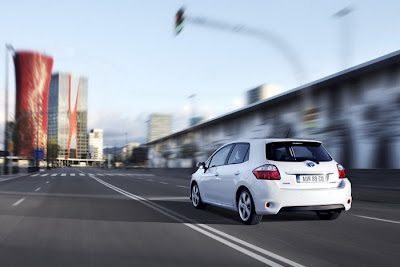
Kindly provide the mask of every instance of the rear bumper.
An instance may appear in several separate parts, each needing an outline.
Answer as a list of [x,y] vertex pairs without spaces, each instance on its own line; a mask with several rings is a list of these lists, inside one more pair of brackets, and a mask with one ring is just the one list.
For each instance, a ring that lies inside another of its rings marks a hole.
[[286,207],[282,207],[280,210],[280,212],[302,211],[312,211],[331,210],[345,210],[345,207],[341,204],[336,204],[332,205],[326,205],[308,206],[302,206]]
[[[254,202],[256,211],[258,215],[276,214],[281,211],[290,211],[309,210],[313,211],[320,210],[350,210],[352,202],[351,189],[351,182],[347,179],[343,179],[338,187],[323,189],[282,189],[275,183],[264,183],[252,192]],[[267,202],[270,207],[265,207]]]

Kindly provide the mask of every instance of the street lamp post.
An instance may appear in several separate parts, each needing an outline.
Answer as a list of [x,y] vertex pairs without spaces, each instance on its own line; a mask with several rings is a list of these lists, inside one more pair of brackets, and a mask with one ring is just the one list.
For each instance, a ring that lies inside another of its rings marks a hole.
[[[188,96],[190,110],[189,115],[189,127],[193,126],[194,125],[195,119],[194,120],[195,116],[195,100],[196,94],[190,94],[192,95]],[[193,125],[192,124],[193,121]]]
[[348,6],[336,12],[333,16],[335,18],[341,20],[342,24],[341,35],[341,67],[344,68],[348,67],[349,63],[351,63],[351,48],[352,34],[351,36],[352,27],[349,14],[350,14],[354,11],[354,7]]
[[15,51],[11,44],[6,44],[5,57],[5,127],[4,148],[4,174],[8,174],[8,161],[7,157],[8,151],[8,126],[7,122],[8,118],[8,75],[9,77],[8,70],[8,64],[9,66],[8,57],[8,52],[12,50],[15,54]]

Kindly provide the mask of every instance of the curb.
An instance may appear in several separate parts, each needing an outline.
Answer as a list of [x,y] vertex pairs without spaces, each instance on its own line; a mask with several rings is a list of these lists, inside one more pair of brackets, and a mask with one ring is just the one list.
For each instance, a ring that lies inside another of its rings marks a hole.
[[19,178],[26,176],[28,175],[26,174],[20,174],[15,176],[9,177],[1,177],[0,175],[0,182],[8,181],[11,180]]

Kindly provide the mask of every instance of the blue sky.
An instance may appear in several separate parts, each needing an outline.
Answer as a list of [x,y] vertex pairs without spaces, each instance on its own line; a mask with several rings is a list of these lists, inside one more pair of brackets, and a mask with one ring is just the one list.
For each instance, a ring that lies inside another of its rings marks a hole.
[[[106,136],[105,146],[123,145],[127,131],[129,141],[142,140],[146,133],[146,122],[149,112],[168,112],[174,116],[174,130],[185,128],[190,111],[188,96],[196,93],[194,104],[197,115],[216,116],[237,108],[244,96],[245,91],[265,83],[277,85],[286,90],[331,74],[343,69],[341,53],[341,34],[344,27],[350,32],[348,67],[355,65],[400,49],[400,34],[399,1],[293,1],[142,1],[6,1],[0,5],[0,44],[11,43],[17,49],[35,50],[46,53],[54,57],[53,71],[68,71],[89,77],[89,128],[103,128]],[[298,80],[293,71],[293,64],[270,42],[237,33],[216,30],[187,23],[181,33],[176,38],[173,33],[174,14],[181,6],[185,6],[187,16],[194,17],[199,16],[260,29],[273,34],[285,41],[296,54],[303,67],[306,79]],[[4,49],[0,48],[0,131],[4,124],[4,56]],[[341,19],[332,18],[334,13],[350,4],[354,10],[350,15]],[[15,95],[14,75],[10,73],[11,104]],[[15,113],[12,105],[10,113]]]

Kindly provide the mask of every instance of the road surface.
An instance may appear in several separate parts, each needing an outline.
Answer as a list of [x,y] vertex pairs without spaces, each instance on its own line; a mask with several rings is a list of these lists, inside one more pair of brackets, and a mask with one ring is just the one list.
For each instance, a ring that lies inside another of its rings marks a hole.
[[400,205],[394,204],[354,200],[352,210],[343,213],[336,221],[320,221],[312,212],[294,213],[284,213],[273,216],[265,216],[259,225],[253,226],[243,225],[235,212],[209,206],[202,210],[193,209],[189,200],[189,177],[158,173],[154,174],[145,170],[109,170],[94,168],[58,168],[50,171],[28,174],[9,180],[0,182],[0,266],[400,266]]

